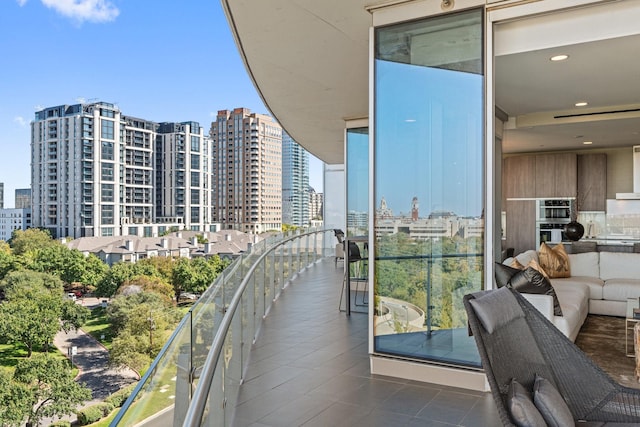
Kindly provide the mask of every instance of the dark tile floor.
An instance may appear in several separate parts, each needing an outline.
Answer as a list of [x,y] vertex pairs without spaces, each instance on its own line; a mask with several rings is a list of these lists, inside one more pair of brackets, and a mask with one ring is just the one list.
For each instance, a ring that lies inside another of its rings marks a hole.
[[289,426],[481,426],[485,427],[501,425],[490,394],[389,377],[370,375],[367,348],[367,315],[356,313],[349,316],[338,310],[342,278],[341,263],[337,269],[331,259],[315,265],[299,275],[282,294],[265,320],[259,337],[251,352],[250,363],[244,383],[240,388],[234,427]]

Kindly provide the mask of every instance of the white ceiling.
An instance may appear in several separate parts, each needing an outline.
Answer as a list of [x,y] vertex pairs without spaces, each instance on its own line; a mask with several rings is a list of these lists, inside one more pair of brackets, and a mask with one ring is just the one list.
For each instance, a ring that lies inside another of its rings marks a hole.
[[[621,114],[598,114],[570,119],[554,119],[553,116],[640,109],[640,36],[635,35],[499,56],[495,60],[495,89],[496,105],[510,116],[503,142],[503,152],[520,152],[620,147],[640,144],[640,111]],[[566,61],[553,62],[548,58],[559,53],[566,53],[570,57]],[[589,106],[577,108],[574,103],[587,101]],[[583,141],[593,141],[591,146],[582,145]]]
[[[640,142],[640,113],[583,116],[579,119],[554,119],[553,115],[636,108],[640,106],[640,0],[626,0],[598,4],[599,12],[590,7],[502,23],[496,27],[495,90],[496,105],[510,116],[503,138],[503,153],[631,146]],[[345,121],[368,117],[369,35],[372,19],[367,7],[385,0],[221,0],[248,71],[267,107],[292,137],[314,155],[327,163],[343,163]],[[571,55],[567,61],[551,63],[548,58],[557,52]],[[590,106],[578,110],[573,105],[579,101],[587,101]],[[586,139],[594,142],[590,147],[581,145]]]

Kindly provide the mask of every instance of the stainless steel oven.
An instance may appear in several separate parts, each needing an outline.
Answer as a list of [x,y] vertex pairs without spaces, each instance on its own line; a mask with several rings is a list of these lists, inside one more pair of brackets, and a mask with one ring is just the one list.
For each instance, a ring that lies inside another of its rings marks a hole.
[[549,221],[554,222],[566,220],[568,222],[570,222],[574,203],[574,199],[544,199],[540,200],[537,200],[537,206],[536,221]]
[[542,242],[555,243],[559,243],[568,240],[564,232],[565,225],[571,221],[572,212],[574,208],[574,199],[564,198],[556,199],[540,199],[536,201],[536,234],[537,248]]

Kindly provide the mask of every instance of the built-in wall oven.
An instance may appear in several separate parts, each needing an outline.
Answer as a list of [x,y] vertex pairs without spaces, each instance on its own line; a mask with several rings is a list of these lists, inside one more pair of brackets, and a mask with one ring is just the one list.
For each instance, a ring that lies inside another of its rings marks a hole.
[[537,248],[542,242],[555,243],[568,241],[564,232],[565,225],[571,222],[571,218],[574,207],[575,198],[555,198],[553,199],[540,199],[536,200],[536,230]]

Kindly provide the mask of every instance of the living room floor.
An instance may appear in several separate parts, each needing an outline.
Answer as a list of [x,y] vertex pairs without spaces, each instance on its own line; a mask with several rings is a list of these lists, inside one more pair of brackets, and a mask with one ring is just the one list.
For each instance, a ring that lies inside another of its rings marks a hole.
[[[588,315],[588,316],[579,333],[575,343],[580,348],[593,359],[593,361],[597,364],[615,380],[623,385],[640,389],[640,383],[635,376],[635,358],[626,356],[625,337],[625,319],[620,317],[596,315]],[[629,348],[633,348],[632,330],[629,335]]]

